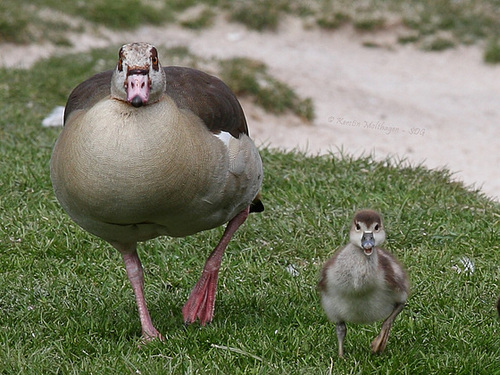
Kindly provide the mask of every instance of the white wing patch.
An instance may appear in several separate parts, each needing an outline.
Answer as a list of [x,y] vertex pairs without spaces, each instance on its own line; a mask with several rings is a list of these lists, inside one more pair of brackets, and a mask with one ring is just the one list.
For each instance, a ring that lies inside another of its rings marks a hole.
[[226,146],[227,147],[229,147],[229,142],[230,140],[233,136],[228,132],[221,131],[219,134],[214,134],[214,136],[215,136],[221,140]]
[[247,145],[248,141],[251,142],[247,135],[241,134],[240,138],[236,138],[228,132],[221,131],[219,134],[214,134],[219,140],[223,142],[227,149],[227,153],[229,164],[229,171],[235,175],[239,175],[245,172],[247,166],[249,155],[248,153],[249,149]]

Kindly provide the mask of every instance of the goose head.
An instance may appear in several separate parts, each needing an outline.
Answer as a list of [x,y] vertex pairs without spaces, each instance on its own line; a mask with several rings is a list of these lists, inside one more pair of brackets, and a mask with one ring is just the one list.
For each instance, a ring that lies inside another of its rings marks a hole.
[[370,210],[363,210],[356,213],[353,220],[350,232],[350,242],[362,250],[366,256],[371,256],[373,253],[373,249],[381,244],[385,241],[386,236],[381,216],[377,212]]
[[118,62],[112,76],[111,87],[111,97],[128,103],[135,107],[139,107],[159,101],[163,94],[166,84],[166,78],[165,73],[159,61],[157,49],[152,45],[148,43],[130,43],[122,46],[119,52],[119,57]]

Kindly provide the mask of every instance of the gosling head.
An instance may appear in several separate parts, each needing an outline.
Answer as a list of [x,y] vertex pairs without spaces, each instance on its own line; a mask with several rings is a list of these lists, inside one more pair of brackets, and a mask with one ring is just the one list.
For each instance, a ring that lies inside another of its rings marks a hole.
[[364,251],[365,256],[371,256],[373,253],[373,249],[384,242],[386,236],[381,215],[375,211],[371,210],[361,210],[355,214],[350,232],[350,242]]

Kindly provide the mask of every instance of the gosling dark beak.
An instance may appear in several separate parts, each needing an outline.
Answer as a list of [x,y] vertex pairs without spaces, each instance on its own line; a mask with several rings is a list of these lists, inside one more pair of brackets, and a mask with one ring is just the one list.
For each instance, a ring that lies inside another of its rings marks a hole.
[[373,250],[374,245],[375,247],[375,242],[374,237],[372,232],[364,232],[361,240],[361,244],[365,254],[367,255],[371,255]]

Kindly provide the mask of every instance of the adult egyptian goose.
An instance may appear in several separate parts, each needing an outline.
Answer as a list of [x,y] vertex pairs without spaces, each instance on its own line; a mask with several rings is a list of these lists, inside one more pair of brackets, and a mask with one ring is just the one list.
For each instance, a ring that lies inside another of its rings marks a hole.
[[116,68],[93,76],[76,87],[70,95],[65,108],[64,127],[54,147],[51,162],[51,179],[57,199],[72,219],[87,231],[106,240],[122,254],[128,276],[135,295],[144,339],[163,338],[153,325],[147,308],[143,291],[143,272],[136,248],[137,243],[162,235],[184,236],[228,224],[220,241],[207,260],[199,280],[182,310],[185,323],[193,323],[198,317],[202,325],[212,321],[219,268],[223,253],[235,231],[246,219],[249,212],[264,210],[259,195],[263,174],[261,159],[255,145],[249,137],[245,117],[237,98],[221,80],[200,71],[183,67],[161,67],[156,47],[147,43],[132,43],[121,47]]
[[355,214],[350,231],[350,243],[338,250],[323,266],[319,287],[322,306],[328,318],[336,324],[336,330],[339,348],[338,353],[341,358],[344,354],[343,344],[346,333],[345,322],[360,323],[371,323],[385,318],[380,334],[372,341],[371,347],[372,353],[380,353],[385,349],[390,330],[394,320],[403,308],[409,293],[409,282],[406,272],[396,258],[378,246],[384,242],[386,236],[382,219],[379,213],[371,210],[362,210]]

